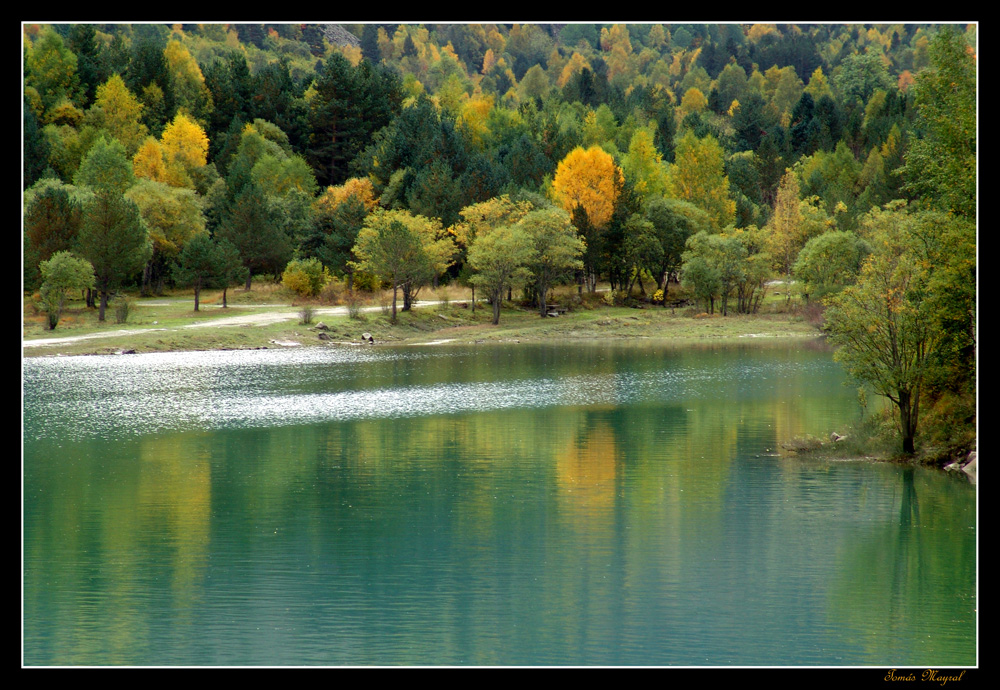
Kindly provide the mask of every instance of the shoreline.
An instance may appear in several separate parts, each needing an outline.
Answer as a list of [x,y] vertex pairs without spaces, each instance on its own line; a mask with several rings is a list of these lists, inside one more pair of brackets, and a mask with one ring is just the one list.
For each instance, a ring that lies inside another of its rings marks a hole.
[[637,340],[687,343],[729,340],[826,339],[820,329],[795,314],[719,315],[691,315],[660,307],[581,307],[557,317],[540,318],[536,311],[513,307],[504,308],[499,324],[492,325],[488,309],[478,308],[473,314],[466,303],[422,302],[409,312],[399,312],[395,325],[379,307],[369,307],[354,319],[349,316],[346,307],[314,306],[311,324],[300,322],[301,307],[254,305],[255,314],[219,315],[220,307],[212,306],[197,314],[189,311],[164,316],[139,314],[132,328],[127,324],[108,324],[107,330],[74,333],[72,328],[33,332],[44,337],[26,337],[28,328],[22,327],[22,358],[32,357],[255,349],[293,347],[330,347],[362,344],[362,333],[371,334],[376,346],[397,345],[424,345],[445,346],[453,344]]

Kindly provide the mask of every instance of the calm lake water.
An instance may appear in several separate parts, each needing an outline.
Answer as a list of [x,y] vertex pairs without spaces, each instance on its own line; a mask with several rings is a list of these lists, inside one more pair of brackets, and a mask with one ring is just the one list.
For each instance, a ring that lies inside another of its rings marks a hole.
[[501,345],[184,353],[23,360],[23,663],[27,665],[872,665],[972,665],[976,664],[976,490],[960,477],[884,464],[785,459],[774,455],[778,443],[798,434],[828,435],[858,418],[856,393],[821,342],[760,341],[677,347],[643,344]]

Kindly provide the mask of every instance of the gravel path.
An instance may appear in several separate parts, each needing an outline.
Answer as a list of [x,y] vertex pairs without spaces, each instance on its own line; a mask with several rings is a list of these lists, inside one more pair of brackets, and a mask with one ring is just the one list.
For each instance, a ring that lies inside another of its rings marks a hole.
[[[298,311],[276,311],[234,316],[229,316],[179,327],[180,328],[216,328],[249,325],[265,325],[299,318]],[[147,328],[143,329],[126,329],[73,336],[22,340],[22,347],[27,348],[62,344],[102,338],[170,330],[166,328]],[[348,314],[347,306],[314,308],[314,317],[333,316],[343,316]],[[415,306],[424,306],[437,305],[437,301],[418,302]],[[377,311],[382,307],[366,307],[362,311]]]

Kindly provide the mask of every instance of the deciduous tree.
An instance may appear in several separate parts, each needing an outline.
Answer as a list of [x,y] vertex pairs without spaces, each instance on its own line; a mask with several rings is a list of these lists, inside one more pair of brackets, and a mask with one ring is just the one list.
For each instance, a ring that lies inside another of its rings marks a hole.
[[671,196],[691,203],[706,211],[719,230],[734,222],[736,205],[729,195],[729,181],[724,169],[724,152],[716,139],[710,135],[700,139],[692,132],[688,130],[676,144],[675,162],[670,171]]
[[921,227],[931,220],[935,226],[948,218],[911,214],[896,201],[882,209],[875,209],[865,218],[864,225],[873,250],[863,264],[857,282],[828,299],[826,325],[837,348],[835,356],[855,378],[872,386],[877,392],[890,400],[898,409],[903,453],[914,453],[922,390],[938,357],[944,334],[936,317],[930,288],[933,274],[927,240],[933,236]]
[[490,232],[478,236],[469,248],[468,263],[477,272],[470,278],[471,282],[481,287],[487,294],[493,310],[493,325],[499,324],[502,302],[507,291],[513,287],[521,285],[530,280],[531,274],[526,265],[536,256],[532,240],[523,228],[515,226],[501,226]]
[[540,316],[545,317],[547,313],[546,297],[549,291],[555,284],[583,267],[581,257],[585,249],[585,244],[579,237],[568,213],[561,209],[552,208],[535,210],[525,215],[516,226],[525,232],[531,240],[534,250],[533,256],[527,263],[538,300]]
[[67,251],[61,251],[52,255],[49,260],[41,262],[39,267],[43,281],[40,290],[41,305],[47,314],[48,329],[55,330],[64,307],[67,294],[70,290],[84,290],[94,286],[95,280],[93,267],[85,260],[77,257]]
[[614,209],[618,187],[623,182],[623,174],[610,155],[595,145],[585,150],[579,146],[571,152],[558,164],[552,186],[554,199],[566,212],[571,212],[579,206],[586,214],[589,221],[595,228],[602,229],[607,226]]

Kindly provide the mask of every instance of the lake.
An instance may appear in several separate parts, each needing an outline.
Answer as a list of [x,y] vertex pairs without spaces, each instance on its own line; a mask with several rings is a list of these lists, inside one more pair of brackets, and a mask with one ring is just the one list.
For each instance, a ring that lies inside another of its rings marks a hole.
[[842,431],[860,415],[856,392],[822,340],[754,340],[723,344],[597,343],[333,348],[23,359],[23,665],[376,665],[965,666],[977,664],[976,489],[960,476],[873,462],[782,458],[777,444],[794,436]]

